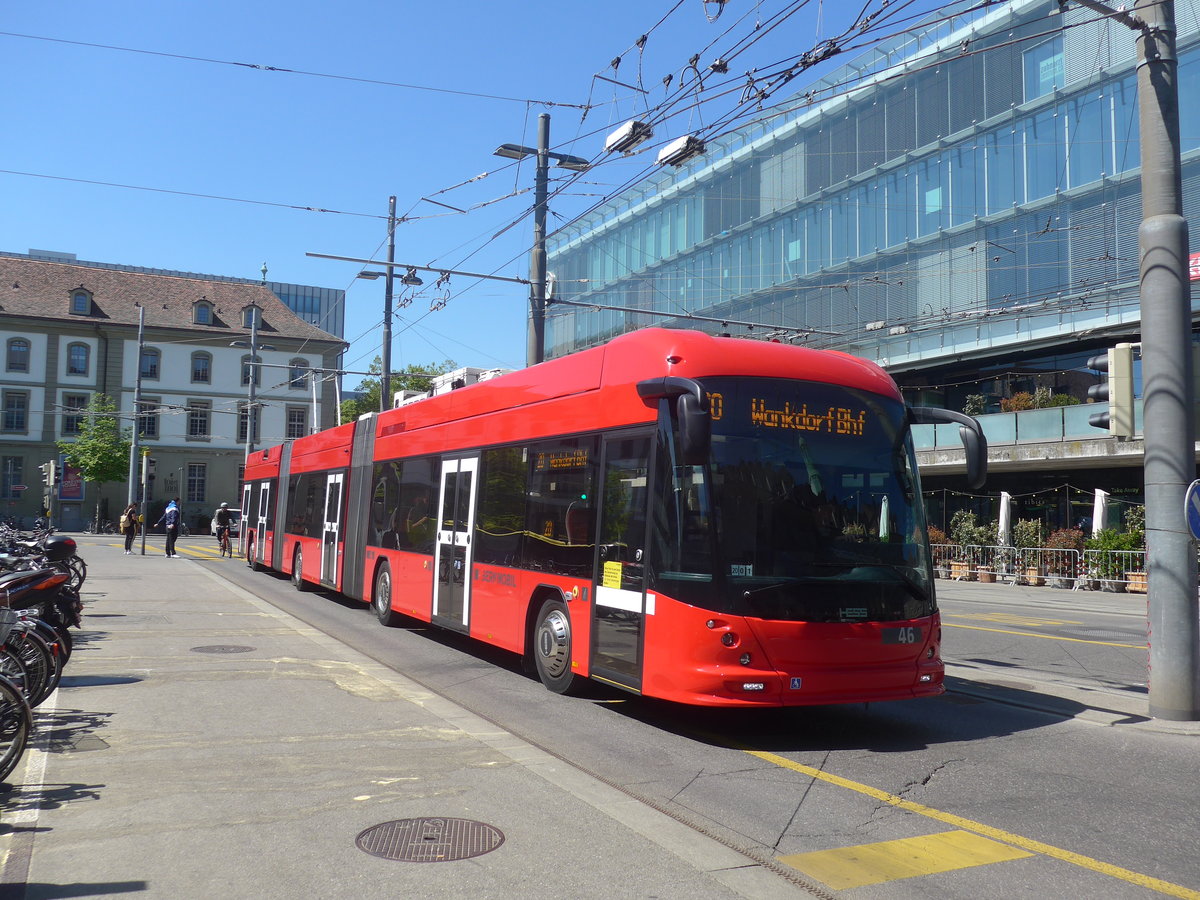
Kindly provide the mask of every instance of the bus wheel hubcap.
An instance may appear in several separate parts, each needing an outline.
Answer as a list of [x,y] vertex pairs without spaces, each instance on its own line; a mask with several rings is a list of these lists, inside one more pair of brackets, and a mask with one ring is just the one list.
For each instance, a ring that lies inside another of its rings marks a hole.
[[538,634],[538,651],[545,670],[550,677],[558,677],[566,670],[569,650],[569,622],[560,610],[553,610],[542,621]]

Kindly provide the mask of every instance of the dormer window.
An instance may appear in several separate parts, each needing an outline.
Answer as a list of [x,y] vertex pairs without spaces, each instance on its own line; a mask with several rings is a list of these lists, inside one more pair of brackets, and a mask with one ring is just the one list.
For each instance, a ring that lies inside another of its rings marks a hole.
[[193,323],[199,325],[211,325],[213,321],[213,308],[211,303],[202,298],[193,304]]
[[79,315],[90,315],[92,310],[92,293],[81,287],[72,292],[70,309],[72,314]]
[[250,305],[243,308],[242,313],[242,326],[245,328],[254,328],[256,316],[260,328],[262,324],[261,315],[261,309],[255,305]]

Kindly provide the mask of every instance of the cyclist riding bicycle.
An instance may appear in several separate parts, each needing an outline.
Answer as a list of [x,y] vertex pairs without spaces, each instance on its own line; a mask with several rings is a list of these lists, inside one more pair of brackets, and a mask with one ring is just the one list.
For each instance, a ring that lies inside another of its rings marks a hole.
[[224,557],[227,552],[232,559],[232,550],[229,538],[230,525],[232,516],[227,503],[223,501],[214,514],[214,519],[216,527],[216,535],[221,551],[221,556]]

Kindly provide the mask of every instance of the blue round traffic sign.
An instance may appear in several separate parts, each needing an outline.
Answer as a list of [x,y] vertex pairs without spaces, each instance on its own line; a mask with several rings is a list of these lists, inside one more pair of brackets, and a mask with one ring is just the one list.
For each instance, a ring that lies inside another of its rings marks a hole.
[[1184,513],[1190,532],[1193,538],[1200,540],[1200,479],[1191,483],[1185,494]]

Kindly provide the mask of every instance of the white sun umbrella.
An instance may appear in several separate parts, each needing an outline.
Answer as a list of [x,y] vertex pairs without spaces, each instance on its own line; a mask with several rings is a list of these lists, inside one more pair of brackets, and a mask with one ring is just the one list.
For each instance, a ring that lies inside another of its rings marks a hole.
[[997,544],[1001,546],[1009,546],[1011,542],[1011,495],[1006,492],[1001,492],[999,504]]

